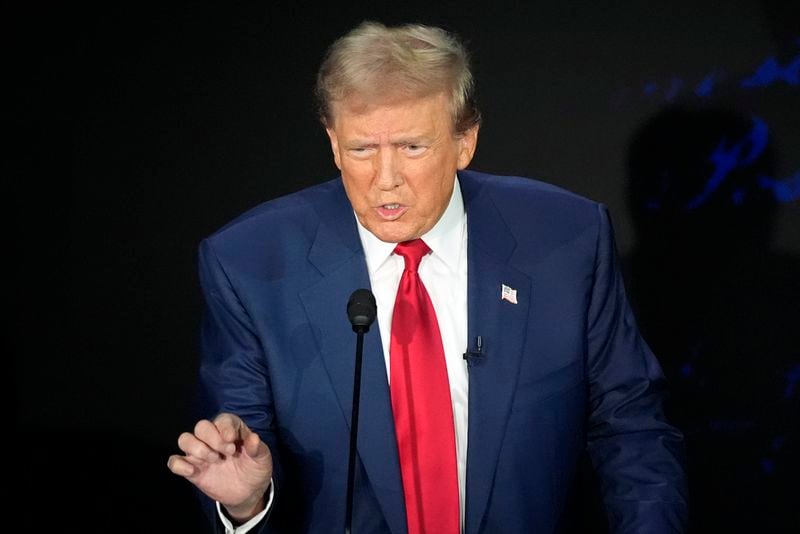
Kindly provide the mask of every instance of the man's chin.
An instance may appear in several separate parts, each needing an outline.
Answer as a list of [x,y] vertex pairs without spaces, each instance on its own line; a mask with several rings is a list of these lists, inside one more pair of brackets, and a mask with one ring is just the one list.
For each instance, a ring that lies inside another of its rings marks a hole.
[[387,243],[398,243],[411,240],[419,237],[413,230],[404,225],[394,222],[382,222],[382,223],[366,228],[380,240]]

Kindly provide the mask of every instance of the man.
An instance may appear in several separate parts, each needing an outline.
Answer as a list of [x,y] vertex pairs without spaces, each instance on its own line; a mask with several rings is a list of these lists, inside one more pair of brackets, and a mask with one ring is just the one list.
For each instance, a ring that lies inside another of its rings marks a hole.
[[365,337],[353,523],[354,532],[555,532],[565,523],[566,502],[582,451],[588,449],[600,481],[610,524],[615,532],[681,532],[686,519],[681,435],[664,421],[661,408],[663,380],[658,364],[637,332],[618,270],[611,227],[605,207],[540,182],[466,172],[477,145],[479,120],[466,53],[457,39],[440,29],[414,25],[391,28],[366,22],[333,44],[319,72],[317,87],[321,114],[341,178],[256,207],[203,242],[200,253],[201,278],[206,298],[201,376],[211,417],[178,438],[183,455],[171,456],[168,466],[217,502],[217,526],[232,531],[340,531],[344,526],[355,338],[343,309],[353,289],[371,287],[377,299],[378,329]]

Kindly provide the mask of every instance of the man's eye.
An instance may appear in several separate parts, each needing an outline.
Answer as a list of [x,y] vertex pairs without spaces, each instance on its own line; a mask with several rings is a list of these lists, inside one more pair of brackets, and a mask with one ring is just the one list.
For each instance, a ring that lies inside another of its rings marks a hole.
[[406,151],[407,152],[412,155],[415,155],[423,153],[427,147],[423,146],[424,145],[409,144],[404,147]]
[[360,157],[368,156],[371,152],[372,149],[369,147],[354,147],[349,149],[349,151],[353,156]]

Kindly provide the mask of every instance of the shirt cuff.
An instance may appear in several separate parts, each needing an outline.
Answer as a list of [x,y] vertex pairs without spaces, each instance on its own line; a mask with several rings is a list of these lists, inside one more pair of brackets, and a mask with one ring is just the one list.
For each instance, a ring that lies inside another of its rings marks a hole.
[[268,499],[264,510],[243,524],[236,527],[234,527],[230,519],[225,515],[219,502],[216,502],[216,504],[218,515],[225,529],[225,534],[244,534],[248,532],[262,520],[270,511],[274,496],[274,484],[271,478],[269,488]]

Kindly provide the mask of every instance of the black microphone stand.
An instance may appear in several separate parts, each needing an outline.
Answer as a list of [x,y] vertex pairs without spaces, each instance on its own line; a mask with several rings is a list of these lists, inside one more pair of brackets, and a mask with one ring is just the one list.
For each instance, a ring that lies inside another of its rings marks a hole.
[[353,503],[354,482],[359,414],[363,343],[364,334],[368,331],[377,314],[375,299],[371,291],[364,289],[358,289],[351,295],[347,307],[347,313],[353,329],[357,336],[353,395],[350,436],[346,505],[345,534],[351,534]]
[[362,359],[364,330],[363,327],[354,328],[357,334],[355,369],[350,435],[347,492],[347,501],[346,512],[345,533],[350,534],[352,521],[354,479],[358,425],[359,417],[360,394]]

